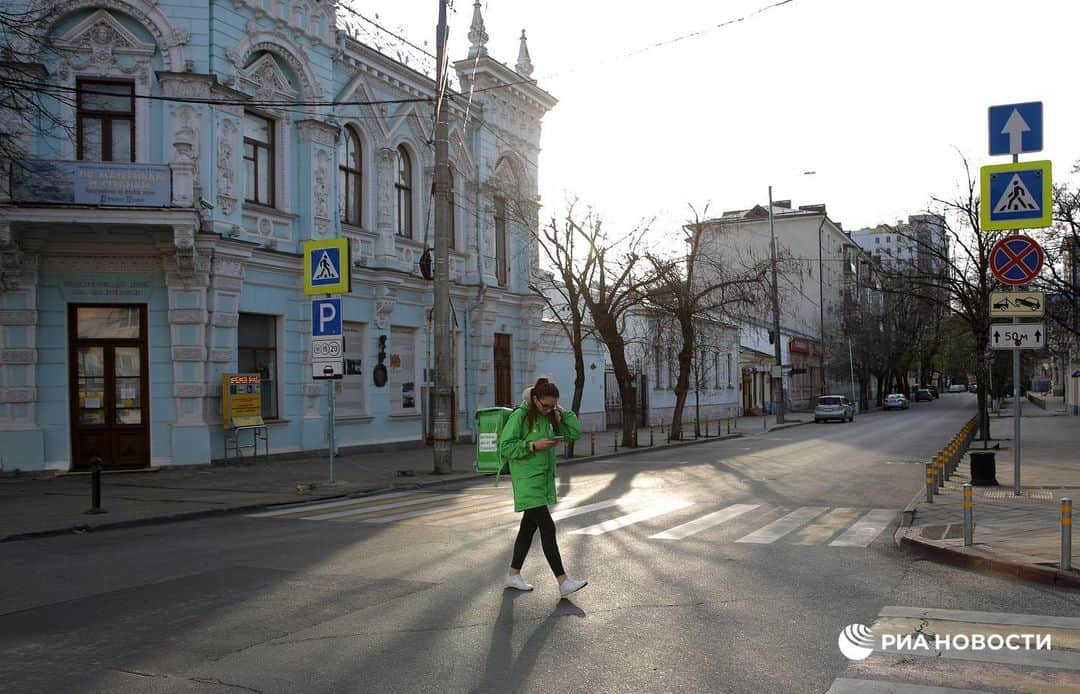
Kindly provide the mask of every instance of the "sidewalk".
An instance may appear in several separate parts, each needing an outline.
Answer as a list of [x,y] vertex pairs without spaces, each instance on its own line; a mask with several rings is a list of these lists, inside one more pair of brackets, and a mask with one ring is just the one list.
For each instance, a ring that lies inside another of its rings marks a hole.
[[[926,503],[925,491],[921,489],[904,513],[914,521],[910,527],[901,527],[896,534],[897,542],[942,561],[992,573],[1052,584],[1080,587],[1080,536],[1073,542],[1071,571],[1060,571],[1061,526],[1060,499],[1067,496],[1080,504],[1080,420],[1021,401],[1021,496],[1014,495],[1013,431],[1012,402],[1007,400],[999,416],[991,415],[991,449],[997,444],[996,477],[1000,487],[973,487],[973,545],[965,547],[963,543],[962,485],[970,480],[969,459],[967,455],[932,503]],[[970,450],[981,450],[981,442],[975,439]]]
[[[102,507],[106,514],[87,515],[91,502],[91,477],[87,474],[24,473],[0,475],[0,541],[162,522],[252,510],[266,506],[362,495],[394,489],[422,488],[481,478],[473,469],[475,448],[472,444],[456,444],[453,449],[454,473],[442,475],[432,474],[432,449],[421,444],[409,443],[335,456],[334,483],[330,483],[330,467],[327,454],[305,456],[287,455],[256,462],[249,458],[235,462],[128,472],[112,472],[102,475]],[[574,460],[560,460],[560,464],[576,464],[618,456],[668,450],[725,438],[716,436],[715,423],[711,426],[709,438],[692,439],[692,421],[688,440],[667,444],[658,428],[654,433],[655,446],[648,446],[648,429],[638,431],[639,448],[614,450],[614,434],[596,431],[595,455],[590,456],[590,434],[586,431],[577,445]],[[813,421],[805,414],[789,415],[787,424],[777,426],[772,417],[763,424],[761,416],[732,419],[732,436],[752,435]]]

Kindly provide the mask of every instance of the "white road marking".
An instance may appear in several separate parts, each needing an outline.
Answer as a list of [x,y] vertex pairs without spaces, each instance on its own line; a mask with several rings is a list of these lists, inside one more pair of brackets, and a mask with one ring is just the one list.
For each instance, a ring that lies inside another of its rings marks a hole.
[[834,681],[827,694],[979,694],[979,690],[949,688],[945,687],[917,685],[886,681],[839,678]]
[[650,506],[623,516],[608,520],[599,524],[573,531],[569,534],[600,535],[633,524],[693,505],[694,501],[674,500]]
[[774,542],[807,523],[828,510],[828,507],[802,507],[737,540],[736,543],[746,543],[769,544]]
[[360,519],[361,523],[382,524],[450,511],[459,510],[475,505],[492,501],[487,497],[479,497],[458,496],[452,503],[448,504],[382,516]]
[[379,511],[387,510],[454,498],[460,496],[456,494],[444,494],[429,496],[397,502],[352,508],[342,511],[312,516],[305,516],[302,520],[318,521],[329,520]]
[[897,518],[898,512],[886,509],[874,509],[867,513],[835,540],[829,543],[829,546],[840,547],[866,547]]
[[403,496],[416,495],[415,491],[406,491],[402,492],[395,492],[366,497],[357,497],[335,501],[291,506],[291,507],[253,514],[246,514],[246,516],[255,518],[270,517],[321,510],[346,506],[351,506],[389,498],[399,498]]
[[1065,617],[1061,616],[957,610],[900,606],[884,606],[879,613],[879,617],[892,617],[965,622],[971,623],[1073,629],[1080,629],[1080,618]]
[[[558,510],[551,513],[552,519],[556,521],[575,516],[620,505],[620,500],[617,499],[613,500],[608,500],[565,509]],[[520,521],[501,527],[507,529],[513,528],[515,529],[519,527]]]
[[677,540],[682,539],[735,518],[759,507],[755,504],[736,504],[711,513],[689,522],[650,536],[650,539],[670,539]]

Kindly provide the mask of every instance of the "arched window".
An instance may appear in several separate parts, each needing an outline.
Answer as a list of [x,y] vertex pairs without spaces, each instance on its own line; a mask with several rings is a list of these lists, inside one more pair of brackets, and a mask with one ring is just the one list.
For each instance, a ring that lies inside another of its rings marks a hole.
[[404,146],[399,146],[397,153],[397,176],[395,184],[396,194],[396,231],[397,235],[411,239],[413,235],[412,224],[412,171],[411,160]]
[[361,222],[362,158],[360,137],[352,127],[346,126],[343,140],[339,148],[339,202],[340,218],[343,223],[360,226]]

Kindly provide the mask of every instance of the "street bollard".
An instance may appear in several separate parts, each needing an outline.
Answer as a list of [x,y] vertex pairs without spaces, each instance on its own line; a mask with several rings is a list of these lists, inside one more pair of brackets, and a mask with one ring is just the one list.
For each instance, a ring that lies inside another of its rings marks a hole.
[[590,431],[590,456],[595,456],[595,445],[596,435],[595,431]]
[[933,503],[934,489],[934,482],[933,463],[927,463],[925,466],[926,502]]
[[1061,509],[1061,544],[1060,567],[1063,570],[1071,570],[1071,546],[1072,502],[1070,497],[1064,497],[1060,499]]
[[614,449],[617,453],[618,450],[619,444],[619,432],[615,432],[613,440]]
[[654,444],[654,427],[650,426],[649,433],[649,445],[651,448]]
[[938,489],[943,489],[945,485],[946,472],[945,469],[948,461],[939,458],[936,463],[937,473],[937,485]]
[[963,485],[963,524],[964,546],[971,546],[973,542],[973,488],[970,482]]
[[107,513],[101,506],[101,479],[103,460],[98,456],[94,456],[90,459],[92,494],[92,507],[84,513],[93,515]]

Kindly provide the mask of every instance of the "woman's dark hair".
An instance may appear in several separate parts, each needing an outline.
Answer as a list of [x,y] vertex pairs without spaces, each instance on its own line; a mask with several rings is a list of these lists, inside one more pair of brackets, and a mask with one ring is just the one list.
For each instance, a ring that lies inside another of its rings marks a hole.
[[[542,414],[537,406],[537,400],[545,398],[559,398],[559,391],[556,385],[545,377],[540,377],[529,391],[530,395],[526,412],[526,420],[530,429],[535,424],[536,418]],[[549,421],[556,436],[560,433],[560,418],[557,412],[553,410],[545,415]]]

